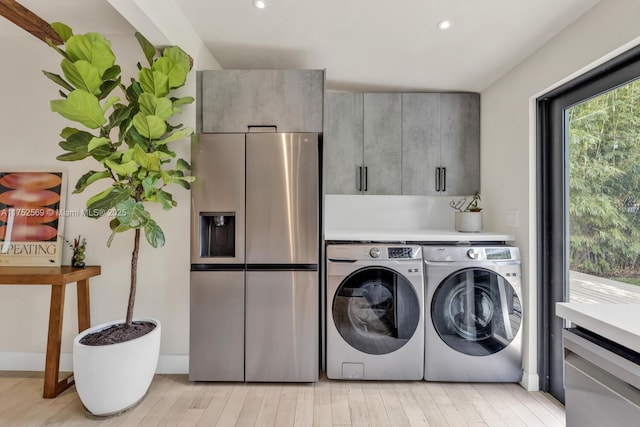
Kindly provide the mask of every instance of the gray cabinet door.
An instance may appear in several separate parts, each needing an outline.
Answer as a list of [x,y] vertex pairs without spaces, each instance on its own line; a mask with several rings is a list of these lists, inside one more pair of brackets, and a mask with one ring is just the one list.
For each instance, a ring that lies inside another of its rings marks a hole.
[[363,166],[363,93],[347,93],[327,92],[326,97],[326,116],[323,143],[324,158],[323,162],[324,176],[324,193],[329,194],[361,194],[360,171]]
[[364,108],[364,160],[365,170],[363,188],[364,194],[383,195],[397,195],[402,194],[401,182],[402,134],[402,93],[365,93],[363,102]]
[[250,126],[276,126],[279,132],[322,132],[323,116],[324,70],[208,70],[202,72],[202,128],[203,133],[247,132]]
[[409,195],[436,195],[441,193],[436,190],[436,168],[440,167],[441,152],[440,147],[440,93],[403,93],[402,98],[403,107],[402,122],[402,194]]
[[441,166],[446,168],[446,187],[442,194],[447,195],[471,195],[480,190],[480,99],[478,94],[464,93],[441,94]]

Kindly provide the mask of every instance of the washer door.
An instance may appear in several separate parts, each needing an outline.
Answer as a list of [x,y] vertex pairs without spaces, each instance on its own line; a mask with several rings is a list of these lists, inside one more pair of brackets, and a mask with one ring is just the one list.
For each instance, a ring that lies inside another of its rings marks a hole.
[[450,347],[465,354],[475,356],[484,356],[496,353],[507,347],[515,338],[520,328],[522,313],[520,300],[515,290],[507,280],[495,272],[482,268],[470,268],[457,271],[445,279],[438,287],[433,296],[431,310],[432,321],[436,331],[444,342]]
[[421,313],[418,296],[410,282],[397,272],[385,267],[366,267],[354,272],[344,279],[338,288],[334,296],[332,310],[334,324],[344,340],[359,351],[375,355],[391,353],[402,347],[416,332]]

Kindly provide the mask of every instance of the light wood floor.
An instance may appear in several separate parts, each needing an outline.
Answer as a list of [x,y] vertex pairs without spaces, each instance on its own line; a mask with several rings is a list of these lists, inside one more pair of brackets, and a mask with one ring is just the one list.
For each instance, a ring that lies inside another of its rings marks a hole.
[[190,383],[185,375],[156,375],[149,392],[140,405],[125,414],[105,420],[93,420],[86,417],[74,386],[54,399],[42,399],[42,373],[0,371],[0,427],[53,426],[277,426],[427,426],[468,427],[493,426],[509,427],[526,426],[565,426],[564,407],[545,393],[526,391],[517,384],[486,384],[407,382],[347,382],[322,379],[316,384],[206,383]]

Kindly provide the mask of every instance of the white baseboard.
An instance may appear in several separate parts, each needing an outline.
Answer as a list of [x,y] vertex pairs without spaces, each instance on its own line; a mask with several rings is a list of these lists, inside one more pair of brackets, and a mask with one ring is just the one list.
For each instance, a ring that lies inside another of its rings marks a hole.
[[527,391],[539,391],[539,377],[537,373],[528,373],[527,371],[523,371],[523,375],[522,379],[520,383]]
[[[0,371],[43,371],[45,364],[45,353],[39,353],[0,352]],[[159,357],[158,365],[156,369],[156,373],[161,374],[188,374],[189,359],[188,355],[161,355]],[[60,360],[60,371],[67,372],[72,372],[72,353],[62,353]]]

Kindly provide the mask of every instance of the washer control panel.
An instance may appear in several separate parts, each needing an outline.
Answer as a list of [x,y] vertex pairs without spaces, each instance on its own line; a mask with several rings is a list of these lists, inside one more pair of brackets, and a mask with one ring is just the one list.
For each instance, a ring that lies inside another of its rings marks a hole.
[[388,257],[391,259],[399,259],[397,258],[412,259],[413,257],[413,252],[412,247],[389,247],[388,250]]
[[330,261],[355,261],[359,260],[364,261],[391,261],[398,262],[422,260],[422,247],[418,245],[370,243],[368,244],[331,244],[327,245],[327,259]]

